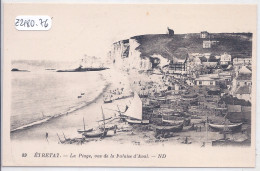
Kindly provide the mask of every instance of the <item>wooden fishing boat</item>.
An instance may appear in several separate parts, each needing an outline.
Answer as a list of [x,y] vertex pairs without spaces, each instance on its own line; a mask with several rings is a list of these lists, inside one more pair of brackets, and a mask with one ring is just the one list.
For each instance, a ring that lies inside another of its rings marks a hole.
[[249,139],[246,139],[242,141],[238,141],[227,139],[218,139],[220,140],[216,140],[212,141],[212,146],[250,146],[251,143]]
[[213,124],[209,123],[209,127],[213,130],[218,131],[223,131],[228,130],[233,131],[237,131],[241,130],[242,126],[242,123],[238,123],[234,124],[230,123],[232,124]]
[[103,131],[97,130],[97,131],[86,133],[86,132],[81,135],[83,135],[87,138],[94,138],[105,137],[107,134],[107,130],[106,129]]
[[86,132],[90,132],[94,130],[93,128],[91,128],[84,130],[78,129],[77,132],[81,134]]
[[101,106],[103,121],[103,129],[98,129],[94,131],[90,132],[83,132],[85,133],[81,134],[87,138],[99,138],[97,137],[103,138],[107,136],[108,129],[106,129],[106,125],[105,120],[106,120],[105,115],[104,115],[102,106]]
[[104,100],[104,103],[112,103],[112,102],[111,98],[110,100],[105,99],[107,100]]
[[112,100],[110,96],[108,97],[107,97],[103,99],[104,103],[112,103]]
[[82,129],[78,129],[77,132],[80,134],[87,132],[89,132],[93,131],[93,128],[90,128],[86,129],[85,125],[84,116],[83,119],[83,126],[84,126],[82,131]]
[[149,120],[137,120],[129,119],[125,119],[128,123],[129,124],[149,124]]
[[162,117],[162,121],[163,123],[174,124],[178,124],[183,123],[184,120],[171,120],[163,119]]
[[171,120],[163,119],[162,117],[162,123],[164,123],[170,125],[174,125],[183,123],[184,126],[186,126],[190,125],[191,119],[190,118],[186,118],[179,120]]
[[133,99],[130,105],[126,111],[124,115],[128,117],[128,118],[124,119],[130,124],[149,124],[149,120],[143,120],[143,111],[142,102],[140,98],[136,92],[135,91]]
[[183,127],[183,123],[178,124],[173,126],[156,126],[155,128],[156,134],[159,134],[169,132],[178,132],[182,131]]

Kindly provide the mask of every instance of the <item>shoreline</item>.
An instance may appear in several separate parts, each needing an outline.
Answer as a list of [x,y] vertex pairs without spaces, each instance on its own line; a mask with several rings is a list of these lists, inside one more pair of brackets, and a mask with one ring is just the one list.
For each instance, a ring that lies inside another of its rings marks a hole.
[[10,132],[11,138],[13,134],[19,134],[19,132],[26,131],[27,131],[30,129],[34,129],[34,127],[40,126],[49,122],[52,122],[52,120],[55,120],[60,118],[64,116],[67,116],[79,111],[83,110],[94,103],[98,103],[96,102],[101,100],[103,94],[109,89],[112,83],[107,81],[104,77],[102,73],[99,73],[100,78],[104,81],[105,81],[104,87],[103,87],[101,92],[93,99],[91,101],[85,102],[81,102],[76,106],[69,107],[66,111],[52,116],[45,117],[27,124],[21,126],[10,130]]
[[[106,93],[110,90],[119,88],[123,86],[126,92],[131,92],[130,82],[129,78],[125,77],[124,73],[119,73],[114,70],[109,71],[104,73],[100,73],[102,79],[104,79],[107,83],[102,92],[93,100],[87,105],[67,115],[63,115],[52,119],[48,122],[35,126],[35,128],[14,132],[11,136],[11,140],[14,142],[19,142],[27,140],[41,142],[46,142],[54,144],[60,144],[59,139],[63,140],[68,139],[79,139],[83,136],[76,131],[83,128],[82,118],[85,118],[86,128],[94,128],[98,127],[97,120],[101,120],[101,105],[103,108],[106,118],[112,117],[119,115],[116,108],[118,105],[127,104],[131,97],[123,98],[119,100],[115,100],[111,103],[103,103],[102,95]],[[187,137],[189,143],[198,147],[202,147],[203,145],[210,146],[211,141],[222,138],[224,136],[217,132],[212,132],[208,131],[208,138],[206,138],[206,127],[199,121],[205,120],[205,116],[198,119],[192,119],[191,122],[202,128],[201,131],[189,130],[189,126],[185,126],[181,132],[176,132],[172,137],[156,139],[155,133],[152,127],[154,124],[148,126],[138,125],[130,125],[127,123],[121,122],[117,119],[112,120],[108,125],[116,125],[119,129],[115,135],[113,130],[108,132],[108,136],[103,139],[98,138],[86,139],[83,145],[91,143],[107,144],[117,142],[117,144],[148,145],[155,145],[161,143],[165,145],[188,145],[183,143]],[[241,134],[237,134],[236,137],[243,137],[246,135]],[[48,141],[46,141],[45,133],[48,133]],[[80,145],[74,142],[73,145]]]

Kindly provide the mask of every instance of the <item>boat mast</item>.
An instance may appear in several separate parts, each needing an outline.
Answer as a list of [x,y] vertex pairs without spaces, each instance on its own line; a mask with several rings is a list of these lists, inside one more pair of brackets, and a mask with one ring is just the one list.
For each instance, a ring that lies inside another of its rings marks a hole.
[[103,120],[104,128],[105,130],[105,114],[104,116],[102,105],[101,107]]
[[85,132],[85,125],[84,116],[83,119],[84,130]]

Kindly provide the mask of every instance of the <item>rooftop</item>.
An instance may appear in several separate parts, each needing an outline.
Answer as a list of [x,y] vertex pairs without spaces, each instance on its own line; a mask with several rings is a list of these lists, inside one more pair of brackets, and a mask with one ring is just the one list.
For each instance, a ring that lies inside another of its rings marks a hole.
[[236,94],[251,94],[250,87],[248,86],[241,86],[243,87],[239,87],[239,88],[236,92]]
[[240,73],[237,77],[236,79],[239,80],[252,80],[252,74],[242,74]]

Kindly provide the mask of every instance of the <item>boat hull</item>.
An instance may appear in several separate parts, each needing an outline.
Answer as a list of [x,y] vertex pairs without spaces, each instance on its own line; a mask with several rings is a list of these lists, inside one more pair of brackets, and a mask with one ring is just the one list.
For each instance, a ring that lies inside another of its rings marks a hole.
[[89,128],[91,129],[81,130],[77,130],[78,133],[83,134],[81,133],[92,132],[93,130],[93,128]]
[[185,127],[186,126],[190,125],[190,119],[178,120],[170,120],[162,119],[162,122],[169,125],[174,125],[183,123]]
[[222,139],[218,140],[212,141],[212,146],[250,146],[250,144],[251,144],[249,140],[247,139],[243,141],[235,141],[229,140]]
[[128,123],[129,124],[141,124],[146,125],[144,124],[149,124],[149,120],[137,120],[125,119]]
[[104,100],[104,103],[112,103],[112,100],[106,100],[108,101]]
[[105,132],[97,132],[83,133],[83,135],[87,138],[96,138],[105,137],[107,135],[107,131],[103,131]]
[[173,126],[159,126],[155,127],[155,130],[157,135],[160,134],[166,133],[169,132],[178,132],[182,131],[183,127],[183,123]]
[[209,126],[212,130],[217,131],[225,131],[225,129],[233,132],[241,130],[242,126],[242,123],[234,124],[224,125],[214,124],[210,124],[209,122]]

